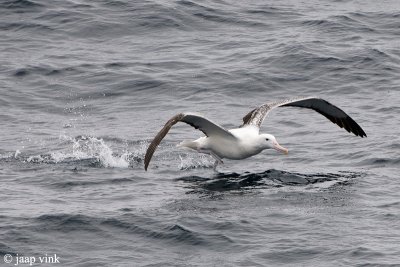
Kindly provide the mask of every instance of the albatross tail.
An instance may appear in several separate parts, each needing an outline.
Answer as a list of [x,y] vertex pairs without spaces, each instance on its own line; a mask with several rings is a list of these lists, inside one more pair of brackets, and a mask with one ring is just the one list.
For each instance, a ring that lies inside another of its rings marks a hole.
[[189,148],[195,150],[199,149],[198,148],[198,142],[194,141],[184,140],[186,141],[183,141],[176,146],[178,147]]

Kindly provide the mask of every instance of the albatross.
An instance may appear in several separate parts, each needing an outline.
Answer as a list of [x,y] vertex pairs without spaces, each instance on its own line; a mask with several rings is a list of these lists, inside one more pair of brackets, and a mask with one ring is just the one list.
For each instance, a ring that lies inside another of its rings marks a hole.
[[157,134],[150,144],[145,154],[144,165],[146,172],[151,159],[157,147],[169,131],[173,125],[179,122],[184,122],[203,132],[206,135],[193,141],[183,141],[177,146],[193,149],[200,153],[208,154],[215,158],[214,171],[218,165],[223,163],[222,159],[241,160],[255,155],[266,149],[272,148],[287,155],[289,150],[281,146],[272,134],[260,133],[260,127],[265,118],[272,109],[279,107],[295,107],[311,109],[321,114],[335,124],[351,133],[362,138],[367,136],[363,129],[349,116],[341,109],[323,99],[314,97],[301,97],[297,98],[267,103],[266,103],[252,110],[243,117],[243,124],[238,128],[228,130],[214,122],[199,114],[187,112],[178,114],[172,117]]

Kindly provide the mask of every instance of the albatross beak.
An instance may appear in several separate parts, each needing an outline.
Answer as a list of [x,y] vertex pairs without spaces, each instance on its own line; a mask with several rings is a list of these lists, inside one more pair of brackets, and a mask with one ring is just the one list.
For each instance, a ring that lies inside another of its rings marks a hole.
[[276,142],[273,142],[273,147],[274,149],[283,153],[287,155],[288,153],[288,149],[281,146]]

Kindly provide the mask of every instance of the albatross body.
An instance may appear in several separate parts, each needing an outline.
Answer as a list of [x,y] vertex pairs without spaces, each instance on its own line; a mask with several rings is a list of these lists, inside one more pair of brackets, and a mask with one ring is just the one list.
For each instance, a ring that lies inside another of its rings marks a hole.
[[172,117],[159,132],[150,144],[146,152],[144,163],[146,171],[152,156],[161,141],[169,131],[172,126],[178,122],[184,122],[203,132],[206,136],[193,141],[183,141],[178,146],[192,149],[210,155],[215,159],[214,170],[223,158],[235,160],[241,160],[255,155],[266,149],[272,148],[285,154],[289,153],[287,148],[280,146],[275,137],[270,134],[262,134],[259,132],[262,122],[271,110],[277,107],[298,107],[311,109],[321,114],[339,126],[356,135],[362,137],[366,137],[365,133],[357,123],[343,111],[337,107],[322,99],[311,97],[306,97],[273,102],[264,104],[250,111],[243,119],[243,124],[238,128],[228,130],[201,115],[194,113],[180,113]]
[[177,146],[182,147],[187,147],[203,153],[213,155],[220,163],[222,158],[237,160],[248,158],[259,153],[266,148],[274,148],[287,154],[288,150],[280,146],[272,135],[268,134],[264,134],[260,135],[257,127],[246,127],[228,130],[228,131],[232,136],[218,136],[202,137],[193,141],[184,141]]

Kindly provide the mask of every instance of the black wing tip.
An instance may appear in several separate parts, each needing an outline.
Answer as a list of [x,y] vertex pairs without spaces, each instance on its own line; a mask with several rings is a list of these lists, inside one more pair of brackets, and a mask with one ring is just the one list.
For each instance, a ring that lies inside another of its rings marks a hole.
[[367,137],[367,136],[363,129],[349,116],[346,119],[346,123],[343,125],[348,126],[344,128],[357,136],[360,136],[362,138]]
[[144,168],[146,172],[147,170],[151,159],[152,158],[148,159],[148,153],[147,151],[144,159]]
[[367,138],[367,134],[361,129],[362,130],[361,133],[357,136],[360,136],[361,138],[365,138],[363,137]]
[[353,135],[363,138],[368,136],[363,132],[362,133],[358,132],[357,133],[353,132],[351,133],[355,134]]
[[367,137],[367,135],[361,127],[357,124],[358,128],[357,131],[358,129],[358,136],[360,136],[362,138]]
[[350,130],[350,131],[347,129],[345,130],[347,130],[355,135],[356,136],[358,136],[362,138],[367,137],[366,133],[365,133],[361,127],[357,124],[358,128],[357,126],[355,130],[351,129]]

